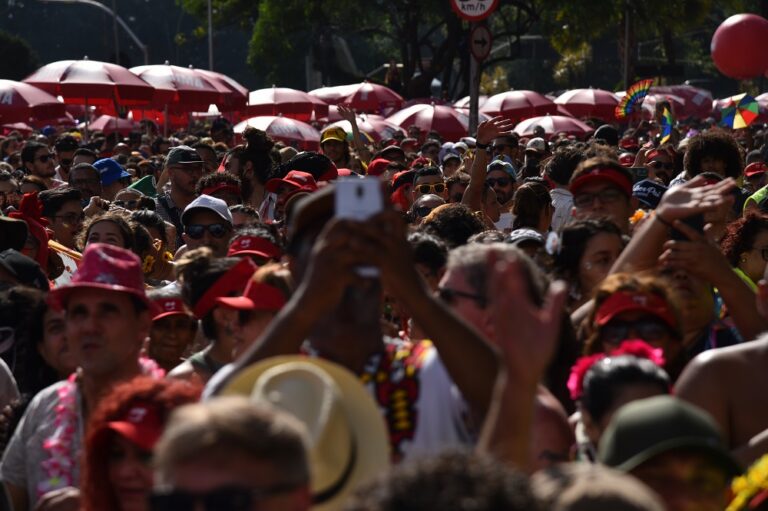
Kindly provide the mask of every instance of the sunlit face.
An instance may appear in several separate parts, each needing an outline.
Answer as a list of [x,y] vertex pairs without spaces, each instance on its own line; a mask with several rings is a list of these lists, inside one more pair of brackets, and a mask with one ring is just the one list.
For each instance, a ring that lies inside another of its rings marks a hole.
[[113,222],[108,220],[92,223],[88,232],[85,244],[87,246],[93,243],[103,243],[123,248],[126,248],[126,241],[118,225]]
[[49,226],[54,232],[54,239],[66,247],[74,249],[76,246],[76,237],[82,228],[84,217],[83,208],[80,201],[74,200],[65,203],[61,208],[54,216],[49,218],[50,221]]
[[610,233],[601,232],[592,237],[588,242],[582,256],[579,266],[578,276],[579,280],[579,288],[583,296],[591,296],[593,291],[608,274],[613,264],[616,260],[623,249],[623,242],[618,235]]
[[54,154],[50,152],[48,148],[42,147],[35,152],[32,162],[27,162],[26,166],[32,175],[35,175],[45,179],[52,178],[55,174],[55,163]]

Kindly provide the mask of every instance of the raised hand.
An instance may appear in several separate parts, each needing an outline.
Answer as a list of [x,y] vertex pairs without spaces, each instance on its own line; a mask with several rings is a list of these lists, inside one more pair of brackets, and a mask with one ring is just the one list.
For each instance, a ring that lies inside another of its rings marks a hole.
[[673,240],[667,241],[664,245],[664,251],[659,258],[659,262],[663,267],[671,269],[683,269],[710,282],[717,280],[719,273],[730,269],[728,261],[719,249],[707,235],[708,228],[702,233],[681,221],[676,219],[673,226],[687,237],[689,241]]
[[550,285],[543,306],[539,307],[530,299],[522,262],[499,257],[496,253],[491,253],[487,266],[492,269],[489,276],[488,289],[490,299],[489,304],[494,320],[496,344],[501,351],[508,377],[528,387],[535,387],[540,381],[555,352],[560,332],[561,320],[567,293],[566,285],[559,280]]
[[501,116],[497,116],[486,121],[482,122],[478,125],[476,136],[476,140],[478,143],[486,145],[491,143],[495,139],[499,137],[511,134],[512,130],[515,126],[514,122]]
[[338,105],[337,110],[342,119],[347,121],[351,123],[356,123],[356,115],[355,110],[351,108],[343,105]]
[[666,223],[715,210],[723,205],[733,203],[734,197],[728,193],[736,187],[736,183],[731,177],[720,182],[710,185],[704,185],[705,180],[701,175],[682,185],[670,188],[663,196],[655,213]]

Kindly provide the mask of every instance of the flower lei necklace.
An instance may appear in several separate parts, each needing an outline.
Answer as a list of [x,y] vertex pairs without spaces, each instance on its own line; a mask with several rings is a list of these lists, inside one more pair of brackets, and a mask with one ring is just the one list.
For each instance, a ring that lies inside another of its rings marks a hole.
[[[80,428],[78,413],[80,398],[78,391],[78,371],[69,376],[64,384],[57,389],[58,403],[55,408],[54,433],[43,441],[43,448],[48,454],[48,458],[41,462],[41,468],[46,477],[37,484],[38,498],[51,491],[73,485],[73,470],[81,453],[73,451],[73,445],[76,433]],[[142,356],[139,361],[143,373],[156,379],[162,379],[165,375],[165,371],[152,360]]]

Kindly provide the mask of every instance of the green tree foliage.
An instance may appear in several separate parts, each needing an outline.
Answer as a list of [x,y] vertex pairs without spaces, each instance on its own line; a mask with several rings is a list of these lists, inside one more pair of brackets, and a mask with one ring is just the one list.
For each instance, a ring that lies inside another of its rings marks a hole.
[[26,41],[19,37],[0,31],[0,54],[4,55],[4,59],[0,59],[0,77],[13,80],[21,80],[36,70],[39,66],[38,58]]

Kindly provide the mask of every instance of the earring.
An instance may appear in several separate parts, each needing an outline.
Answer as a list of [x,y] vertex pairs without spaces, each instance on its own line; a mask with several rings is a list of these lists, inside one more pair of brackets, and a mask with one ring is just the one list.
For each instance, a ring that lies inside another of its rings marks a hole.
[[741,263],[746,263],[746,258],[742,257],[740,260]]

